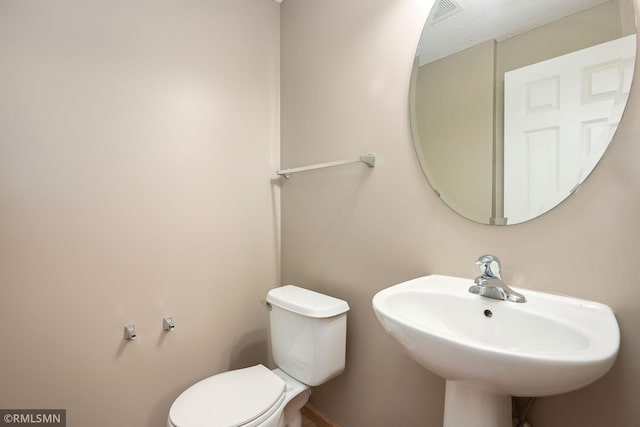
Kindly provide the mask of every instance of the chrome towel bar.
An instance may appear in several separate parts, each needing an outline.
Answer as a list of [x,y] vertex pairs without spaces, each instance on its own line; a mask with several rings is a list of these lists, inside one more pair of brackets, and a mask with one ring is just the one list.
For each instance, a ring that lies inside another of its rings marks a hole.
[[368,167],[375,167],[375,162],[376,158],[374,153],[370,153],[362,156],[356,159],[329,162],[307,166],[301,167],[278,170],[276,174],[288,178],[294,173],[317,169],[336,166],[360,162],[366,163]]

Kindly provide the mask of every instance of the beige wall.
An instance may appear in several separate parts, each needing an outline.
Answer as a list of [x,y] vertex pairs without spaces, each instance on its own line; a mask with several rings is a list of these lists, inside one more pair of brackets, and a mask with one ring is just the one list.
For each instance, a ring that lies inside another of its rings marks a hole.
[[[76,0],[40,1],[0,0],[0,408],[67,408],[68,426],[164,426],[170,404],[182,390],[202,377],[221,371],[266,360],[266,313],[259,304],[267,289],[279,283],[277,191],[270,181],[278,164],[279,124],[279,6],[271,0],[187,0],[94,1]],[[138,341],[124,343],[123,326],[130,321],[137,325]],[[173,315],[177,329],[168,335],[162,332],[162,317]]]
[[[417,125],[417,146],[421,161],[431,185],[437,189],[446,203],[464,216],[477,222],[488,223],[492,217],[492,205],[494,138],[494,56],[494,41],[490,40],[420,67],[415,81],[415,114]],[[460,125],[461,118],[465,118],[465,126]]]
[[[282,164],[289,167],[377,152],[377,168],[354,165],[299,174],[283,183],[282,282],[298,283],[349,300],[348,371],[314,391],[313,401],[345,427],[441,425],[444,382],[406,357],[380,327],[371,310],[371,298],[380,288],[430,272],[471,277],[477,272],[472,260],[489,251],[503,258],[506,279],[517,286],[562,292],[607,303],[616,310],[622,331],[621,354],[611,373],[595,384],[575,393],[538,400],[530,417],[538,426],[632,425],[640,416],[638,312],[640,272],[635,244],[640,237],[640,197],[639,138],[640,90],[634,86],[628,111],[615,140],[598,168],[576,195],[544,217],[522,225],[496,228],[474,224],[451,212],[431,191],[420,169],[410,138],[407,95],[415,46],[428,10],[416,0],[291,0],[282,4],[281,47],[278,36],[278,6],[269,0],[148,1],[132,2],[65,0],[46,2],[0,0],[0,356],[0,408],[66,407],[70,426],[163,426],[170,403],[186,387],[206,375],[266,360],[266,315],[257,303],[279,280],[278,223],[279,189],[271,180],[278,165],[279,98],[282,93]],[[138,341],[124,344],[121,330],[128,321],[137,324]],[[167,336],[161,330],[161,318],[173,314],[178,328]],[[279,87],[279,47],[282,51],[282,92]]]
[[282,165],[289,167],[350,157],[371,151],[377,152],[377,166],[373,170],[359,164],[298,174],[283,184],[283,282],[302,284],[348,300],[351,306],[348,330],[348,367],[344,374],[313,391],[312,401],[345,427],[441,426],[444,382],[409,359],[385,333],[371,310],[371,298],[378,290],[410,278],[435,273],[472,277],[477,273],[473,260],[485,252],[501,256],[506,280],[517,286],[564,293],[607,303],[615,309],[621,328],[622,348],[615,366],[603,379],[579,391],[559,396],[542,398],[533,405],[531,423],[544,427],[589,426],[632,426],[640,419],[640,341],[639,330],[640,278],[637,245],[640,238],[640,143],[640,88],[633,86],[627,113],[614,140],[598,167],[576,194],[548,214],[527,223],[502,228],[475,224],[453,213],[434,195],[420,170],[411,139],[407,96],[414,52],[427,12],[423,3],[413,0],[323,0],[298,0],[282,3]]
[[614,0],[555,21],[549,24],[500,41],[497,46],[497,68],[499,76],[508,71],[578,50],[613,40],[632,33],[625,31],[625,27],[620,10],[630,0]]

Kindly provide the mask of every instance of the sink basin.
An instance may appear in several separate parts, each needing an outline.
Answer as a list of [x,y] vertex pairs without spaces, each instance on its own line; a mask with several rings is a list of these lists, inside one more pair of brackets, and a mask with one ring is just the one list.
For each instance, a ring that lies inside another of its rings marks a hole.
[[[468,396],[460,408],[469,411],[470,405],[492,406],[477,399],[499,399],[503,414],[485,424],[490,426],[511,425],[510,396],[542,396],[572,391],[587,385],[604,375],[614,363],[618,351],[620,338],[618,325],[612,310],[603,304],[574,298],[514,288],[526,296],[527,302],[522,304],[492,299],[469,293],[467,289],[474,284],[472,280],[438,275],[431,275],[411,280],[380,291],[373,297],[373,308],[384,329],[399,342],[407,353],[426,368],[447,380],[447,393],[445,397],[445,422],[447,418],[447,403],[453,412],[459,396]],[[460,425],[466,421],[458,419],[454,422]],[[508,402],[499,396],[510,397]]]

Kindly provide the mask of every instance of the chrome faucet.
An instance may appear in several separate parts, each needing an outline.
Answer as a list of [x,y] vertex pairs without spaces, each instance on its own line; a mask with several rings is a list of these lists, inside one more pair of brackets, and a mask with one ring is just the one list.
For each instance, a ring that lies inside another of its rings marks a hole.
[[492,255],[482,255],[475,263],[480,266],[482,274],[474,279],[474,285],[469,288],[469,292],[475,294],[486,297],[495,299],[520,303],[526,302],[526,298],[521,294],[512,289],[502,281],[500,270],[501,268],[499,259]]

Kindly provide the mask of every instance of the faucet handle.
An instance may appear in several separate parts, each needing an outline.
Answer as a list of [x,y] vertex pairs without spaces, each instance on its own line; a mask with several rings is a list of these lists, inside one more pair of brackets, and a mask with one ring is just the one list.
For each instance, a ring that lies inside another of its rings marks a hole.
[[495,277],[501,279],[501,268],[500,261],[497,256],[491,255],[483,255],[476,260],[476,264],[480,266],[480,269],[483,275],[489,277]]

